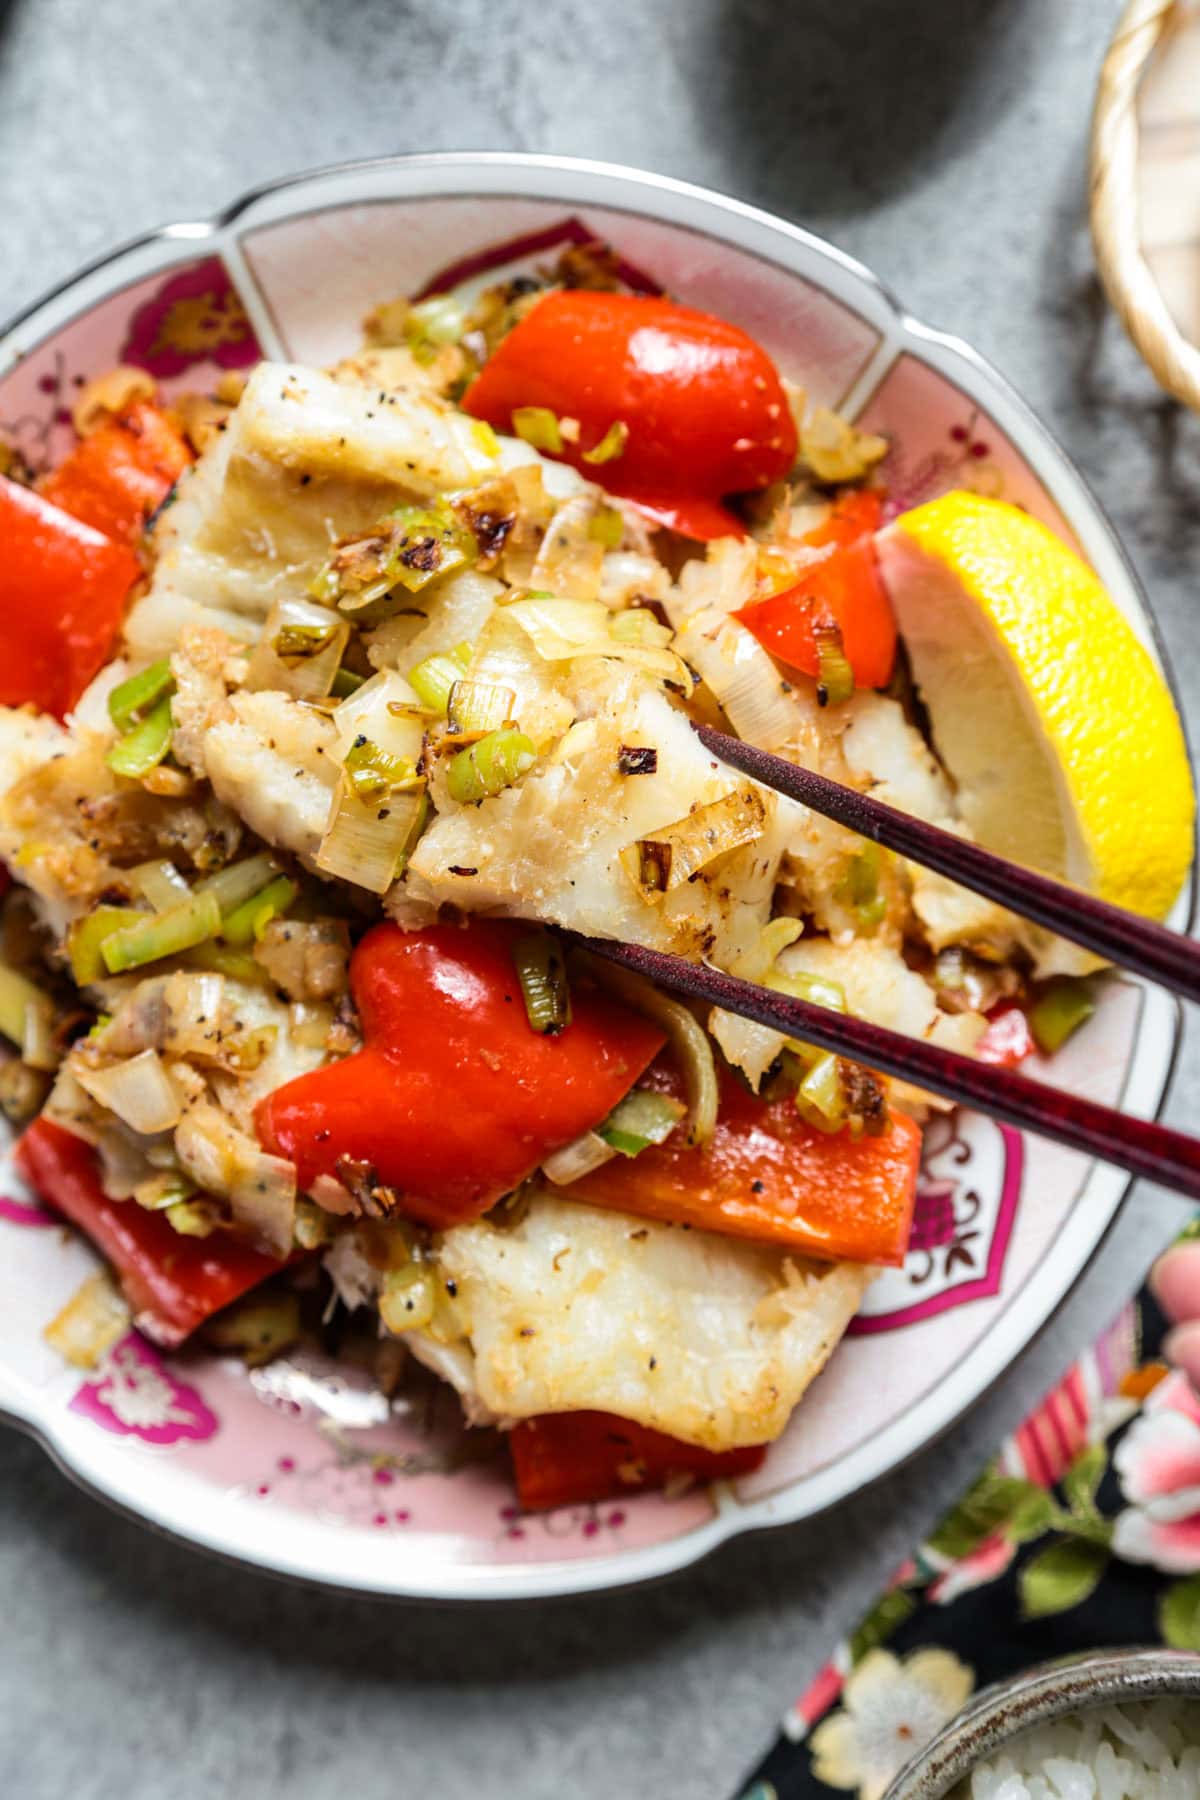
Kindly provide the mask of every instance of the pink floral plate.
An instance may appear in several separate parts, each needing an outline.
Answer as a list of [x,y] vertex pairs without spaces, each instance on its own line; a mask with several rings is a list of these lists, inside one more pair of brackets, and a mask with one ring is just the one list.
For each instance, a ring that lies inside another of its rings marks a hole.
[[[739,1531],[809,1518],[897,1465],[946,1428],[998,1377],[1066,1295],[1113,1219],[1128,1184],[1121,1173],[965,1113],[930,1128],[914,1236],[906,1265],[875,1283],[860,1318],[759,1473],[721,1488],[520,1517],[503,1464],[477,1458],[451,1416],[427,1418],[379,1394],[357,1371],[295,1357],[254,1372],[217,1355],[164,1357],[132,1333],[87,1380],[61,1364],[41,1333],[93,1264],[89,1249],[43,1214],[10,1171],[0,1181],[0,1411],[35,1435],[90,1490],[188,1541],[277,1572],[366,1591],[447,1598],[525,1597],[618,1585],[680,1569]],[[87,378],[119,361],[146,367],[170,392],[266,355],[326,363],[356,346],[363,315],[382,299],[452,282],[472,285],[538,262],[570,239],[609,239],[637,278],[744,325],[813,396],[890,437],[889,490],[905,506],[960,484],[1019,502],[1082,551],[1152,650],[1155,632],[1136,580],[1106,520],[1068,459],[1005,382],[966,345],[911,320],[868,272],[811,234],[736,202],[669,179],[598,164],[494,153],[422,156],[344,167],[283,181],[250,195],[213,222],[173,225],[122,248],[35,305],[0,336],[0,427],[38,468],[54,463],[71,441],[70,397]],[[1055,1080],[1146,1116],[1163,1101],[1178,1032],[1176,1008],[1163,994],[1114,979],[1093,1022],[1056,1058]]]

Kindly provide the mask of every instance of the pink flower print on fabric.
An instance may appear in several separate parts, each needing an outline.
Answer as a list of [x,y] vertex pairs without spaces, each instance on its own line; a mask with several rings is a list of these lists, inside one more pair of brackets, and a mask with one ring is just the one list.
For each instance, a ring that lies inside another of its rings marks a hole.
[[94,1376],[79,1388],[70,1404],[70,1410],[81,1414],[106,1430],[157,1446],[170,1445],[184,1439],[202,1441],[214,1436],[219,1423],[196,1389],[177,1380],[155,1350],[137,1332],[130,1332],[108,1352]]
[[179,376],[194,364],[209,364],[227,370],[247,367],[259,360],[262,354],[241,300],[222,262],[213,256],[169,278],[132,316],[119,361],[144,368],[160,380]]
[[1141,1413],[1117,1448],[1113,1460],[1128,1507],[1115,1520],[1113,1536],[1113,1551],[1125,1561],[1149,1564],[1166,1573],[1185,1574],[1200,1571],[1200,1403],[1186,1376],[1178,1370],[1166,1377],[1146,1399]]

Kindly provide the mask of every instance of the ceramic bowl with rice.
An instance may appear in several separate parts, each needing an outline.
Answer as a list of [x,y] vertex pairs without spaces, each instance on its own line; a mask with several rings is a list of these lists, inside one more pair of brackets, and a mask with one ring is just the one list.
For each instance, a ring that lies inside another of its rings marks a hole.
[[1132,1649],[1099,1652],[1034,1668],[982,1692],[897,1777],[882,1800],[1193,1800],[1200,1795],[1200,1655],[1189,1652]]

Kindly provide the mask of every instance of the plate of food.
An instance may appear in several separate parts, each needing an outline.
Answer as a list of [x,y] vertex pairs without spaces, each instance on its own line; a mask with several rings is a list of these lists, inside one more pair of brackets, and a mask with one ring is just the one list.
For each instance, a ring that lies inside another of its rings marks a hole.
[[1147,915],[1187,918],[1193,801],[1186,747],[1148,610],[1112,531],[1072,465],[1006,383],[967,347],[908,318],[870,274],[815,237],[733,201],[663,178],[566,159],[479,154],[391,159],[278,182],[209,222],[168,227],[93,265],[19,318],[0,341],[0,849],[4,867],[0,1096],[16,1141],[0,1188],[0,1406],[91,1491],[183,1539],[270,1570],[365,1591],[450,1598],[532,1596],[610,1586],[679,1569],[735,1533],[813,1516],[916,1453],[998,1377],[1079,1277],[1123,1198],[1125,1176],[713,1008],[691,1006],[587,953],[588,937],[661,948],[808,999],[1150,1115],[1162,1104],[1178,1033],[1174,1004],[933,874],[902,862],[714,761],[691,727],[708,723]]

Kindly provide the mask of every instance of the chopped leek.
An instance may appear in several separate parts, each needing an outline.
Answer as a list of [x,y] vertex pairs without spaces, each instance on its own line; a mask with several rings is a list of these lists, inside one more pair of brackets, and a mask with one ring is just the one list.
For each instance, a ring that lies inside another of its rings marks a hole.
[[331,695],[339,700],[347,698],[358,690],[363,684],[366,678],[345,667],[339,667],[335,673],[330,691]]
[[511,723],[515,698],[514,689],[460,678],[452,685],[447,702],[447,732],[456,739],[480,738]]
[[483,454],[494,460],[500,457],[500,444],[495,432],[489,423],[483,420],[472,420],[471,429],[472,435]]
[[610,636],[619,643],[657,648],[665,647],[671,641],[673,634],[670,628],[662,624],[647,607],[631,607],[612,616],[609,624]]
[[618,458],[624,453],[629,437],[629,426],[623,421],[617,420],[610,425],[603,436],[590,451],[583,452],[582,460],[593,465],[605,464]]
[[635,1156],[647,1147],[663,1143],[687,1113],[686,1105],[670,1096],[649,1090],[635,1090],[628,1094],[596,1129],[597,1135],[611,1147],[626,1156]]
[[841,1059],[831,1053],[817,1053],[811,1066],[798,1083],[795,1095],[795,1103],[805,1120],[820,1130],[831,1133],[838,1131],[846,1124],[848,1117],[848,1099],[845,1088]]
[[270,920],[286,911],[299,894],[298,883],[281,874],[261,891],[224,916],[220,926],[220,934],[226,943],[235,948],[245,948],[260,940]]
[[149,1211],[164,1211],[175,1205],[190,1199],[196,1192],[196,1184],[182,1172],[173,1170],[156,1175],[136,1185],[132,1197],[136,1204]]
[[300,1334],[301,1324],[299,1297],[293,1292],[268,1293],[255,1295],[223,1310],[208,1321],[203,1330],[204,1339],[216,1349],[241,1354],[248,1366],[255,1367],[265,1363],[295,1342]]
[[1042,991],[1029,1012],[1029,1026],[1038,1048],[1046,1055],[1055,1053],[1095,1011],[1095,1004],[1090,987],[1086,980],[1066,976],[1053,978]]
[[859,929],[865,934],[872,933],[885,916],[887,909],[886,897],[879,891],[883,853],[878,843],[868,842],[851,859],[844,875],[834,888],[834,898],[852,913]]
[[526,406],[512,409],[512,426],[516,435],[539,451],[559,455],[563,449],[563,438],[557,417],[550,409],[538,406]]
[[601,544],[605,550],[614,550],[618,548],[624,535],[625,523],[624,515],[618,507],[603,505],[596,509],[588,525],[588,532],[590,537]]
[[127,730],[110,749],[106,759],[108,766],[114,773],[133,779],[140,779],[162,762],[170,747],[173,728],[170,697],[161,699],[146,716]]
[[453,294],[438,294],[410,305],[403,326],[404,336],[418,360],[431,358],[438,347],[457,343],[467,329],[468,315],[465,303]]
[[221,914],[216,897],[210,892],[197,892],[177,906],[159,914],[147,915],[104,937],[100,945],[100,954],[109,973],[116,974],[191,948],[214,936],[220,928]]
[[427,1328],[433,1318],[436,1302],[435,1276],[431,1267],[417,1263],[410,1263],[400,1269],[389,1271],[385,1276],[378,1301],[380,1315],[388,1330],[395,1334]]
[[854,694],[855,685],[853,669],[845,653],[841,630],[836,624],[822,624],[814,627],[818,656],[817,700],[821,707],[843,703]]
[[164,659],[128,678],[113,689],[108,698],[108,711],[113,724],[119,732],[125,733],[173,690],[174,683],[169,660]]
[[819,1006],[844,1013],[848,1010],[845,992],[841,984],[828,978],[802,971],[787,973],[777,968],[765,976],[764,985],[782,994]]
[[169,1205],[164,1209],[164,1215],[174,1230],[180,1235],[189,1237],[206,1238],[216,1230],[221,1220],[220,1212],[211,1200],[199,1198],[182,1200]]
[[464,641],[448,652],[432,654],[409,671],[408,680],[421,703],[439,716],[445,717],[451,689],[465,674],[471,662],[471,646]]
[[56,1067],[59,1059],[52,1041],[54,1010],[52,1000],[31,981],[11,967],[0,963],[0,1031],[20,1049],[23,1060],[32,1068],[51,1069]]
[[230,948],[213,938],[182,954],[184,963],[199,971],[217,974],[252,985],[267,986],[270,979],[267,971],[253,956],[245,951]]
[[513,944],[512,953],[530,1027],[534,1032],[544,1035],[558,1035],[572,1022],[570,995],[561,945],[547,932],[536,932],[518,938]]
[[329,697],[350,637],[350,623],[324,606],[307,599],[287,598],[276,602],[270,609],[261,636],[251,656],[246,685],[252,690],[282,691],[299,700],[316,701]]
[[148,1047],[137,1055],[101,1068],[89,1068],[80,1063],[75,1067],[75,1076],[83,1090],[102,1107],[111,1112],[137,1134],[147,1136],[173,1129],[181,1117],[181,1103],[157,1051]]
[[597,967],[597,973],[627,1004],[651,1018],[666,1031],[685,1078],[689,1103],[688,1142],[693,1145],[702,1144],[711,1138],[716,1124],[720,1094],[711,1040],[695,1016],[684,1003],[665,994],[644,978],[630,971],[606,964]]
[[593,1131],[589,1131],[546,1158],[542,1165],[542,1173],[557,1186],[567,1186],[614,1158],[619,1153]]
[[642,839],[620,852],[620,861],[644,899],[653,904],[699,874],[717,858],[762,837],[767,809],[760,791],[743,787],[701,807],[676,823],[659,829],[653,838]]
[[189,893],[188,883],[172,862],[164,859],[145,863],[129,871],[129,879],[145,899],[158,911],[176,904]]
[[279,871],[278,862],[271,854],[264,852],[234,863],[201,881],[195,891],[200,894],[211,893],[216,899],[222,914],[228,914],[265,887]]
[[490,733],[475,744],[458,752],[449,763],[446,770],[447,789],[451,798],[459,804],[475,803],[500,792],[511,785],[532,766],[536,758],[536,749],[532,741],[518,729],[508,726]]
[[153,915],[126,907],[99,905],[88,915],[71,926],[67,942],[67,950],[74,980],[78,986],[84,987],[102,979],[108,973],[101,954],[101,944],[112,934],[131,924],[140,923]]
[[346,751],[343,761],[344,774],[357,798],[365,803],[382,798],[395,791],[410,790],[423,784],[412,759],[391,754],[361,734]]
[[131,1322],[129,1308],[107,1269],[101,1269],[91,1275],[45,1329],[42,1336],[67,1362],[81,1369],[94,1369],[105,1354],[129,1329]]
[[475,564],[478,556],[477,540],[448,503],[439,500],[429,507],[403,506],[377,524],[371,531],[341,542],[310,585],[309,594],[322,605],[336,604],[345,612],[356,612],[386,598],[398,587],[415,594],[434,579]]
[[367,804],[357,797],[347,777],[343,777],[335,794],[327,827],[316,857],[317,866],[323,873],[383,895],[400,873],[424,825],[428,809],[425,788],[389,794],[382,803]]

